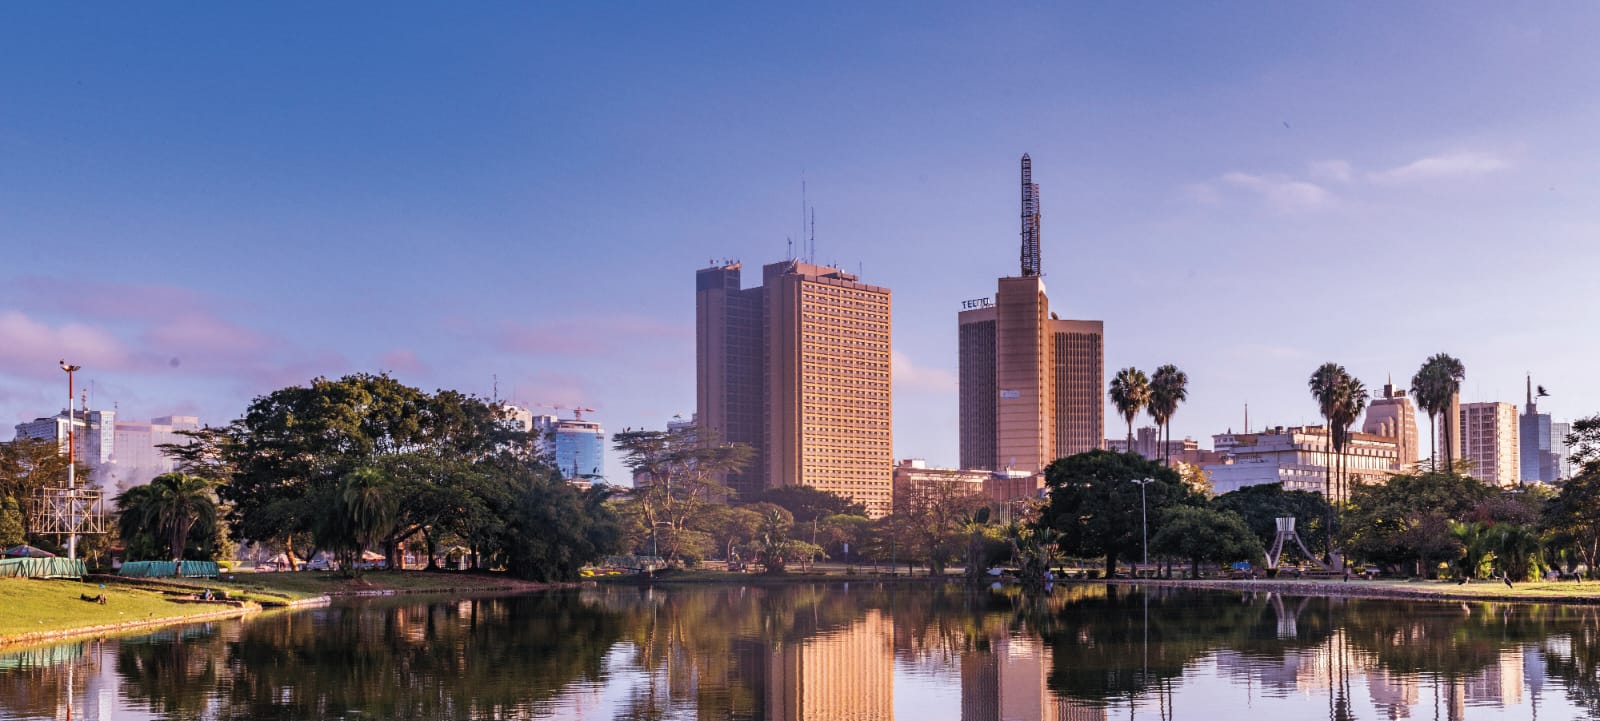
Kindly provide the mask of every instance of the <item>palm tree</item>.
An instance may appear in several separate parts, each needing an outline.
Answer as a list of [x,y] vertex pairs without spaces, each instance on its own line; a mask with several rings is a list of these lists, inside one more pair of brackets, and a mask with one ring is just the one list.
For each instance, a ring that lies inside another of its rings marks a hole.
[[216,521],[216,503],[211,482],[199,477],[175,472],[160,475],[150,482],[148,494],[144,500],[146,520],[154,522],[157,538],[164,533],[169,541],[172,560],[181,561],[190,531],[198,524],[210,525]]
[[[1438,414],[1449,412],[1465,375],[1464,365],[1458,359],[1443,353],[1432,355],[1424,362],[1412,379],[1412,391],[1418,405],[1429,413],[1430,421],[1430,450],[1434,452],[1433,469],[1437,471],[1436,449],[1434,445],[1433,435],[1436,431]],[[1446,418],[1444,446],[1447,473],[1454,473],[1454,439],[1450,431],[1453,419]]]
[[[1164,465],[1170,466],[1170,421],[1180,404],[1187,399],[1187,375],[1173,364],[1159,366],[1151,378],[1148,406],[1149,413],[1166,437],[1161,444]],[[1163,440],[1158,433],[1158,441]]]
[[[1328,430],[1328,444],[1330,452],[1334,441],[1334,426],[1335,418],[1340,412],[1342,394],[1349,390],[1348,381],[1350,376],[1343,366],[1333,362],[1326,362],[1317,368],[1308,380],[1308,387],[1314,399],[1318,402],[1320,415],[1325,419]],[[1328,503],[1326,514],[1326,526],[1329,532],[1325,549],[1330,559],[1333,534],[1333,509],[1334,497],[1332,485],[1334,464],[1325,460],[1325,481],[1324,496]]]
[[360,552],[379,543],[394,524],[396,512],[388,478],[375,468],[363,467],[352,471],[344,477],[340,500],[353,532],[355,542],[359,547],[356,551],[358,561]]
[[1348,498],[1348,482],[1343,451],[1350,438],[1350,428],[1365,410],[1369,399],[1368,391],[1360,380],[1347,375],[1342,381],[1341,387],[1336,394],[1337,404],[1330,433],[1339,465],[1340,498]]
[[1151,390],[1149,380],[1143,372],[1132,366],[1118,371],[1111,382],[1108,395],[1127,423],[1128,452],[1132,452],[1134,447],[1132,422],[1139,412],[1150,400]]

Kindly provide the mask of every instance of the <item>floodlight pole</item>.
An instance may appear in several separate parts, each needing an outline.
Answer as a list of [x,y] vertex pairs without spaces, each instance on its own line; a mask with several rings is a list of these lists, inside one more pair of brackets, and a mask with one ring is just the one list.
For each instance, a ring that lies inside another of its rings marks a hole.
[[76,560],[78,522],[76,514],[75,469],[75,419],[74,374],[81,366],[67,364],[63,359],[59,365],[68,375],[69,384],[68,407],[68,434],[69,460],[67,486],[68,526],[68,536],[67,547],[68,559]]

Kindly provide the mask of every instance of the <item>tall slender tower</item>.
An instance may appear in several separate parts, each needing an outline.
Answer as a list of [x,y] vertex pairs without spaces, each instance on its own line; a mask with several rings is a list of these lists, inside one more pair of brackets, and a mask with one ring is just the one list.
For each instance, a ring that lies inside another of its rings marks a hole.
[[1039,185],[1032,183],[1031,158],[1025,154],[1021,160],[1022,220],[1021,275],[999,279],[993,300],[968,301],[959,316],[960,398],[960,454],[962,467],[1037,473],[1056,458],[1098,448],[1103,438],[1103,322],[1062,320],[1051,312],[1042,276]]
[[1025,152],[1021,160],[1021,273],[1022,277],[1042,276],[1040,227],[1041,217],[1039,186],[1032,182],[1031,159]]

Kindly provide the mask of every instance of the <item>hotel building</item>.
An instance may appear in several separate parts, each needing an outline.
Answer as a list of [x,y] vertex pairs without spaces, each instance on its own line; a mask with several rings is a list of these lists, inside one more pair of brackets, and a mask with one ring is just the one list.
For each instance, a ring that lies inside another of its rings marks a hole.
[[892,495],[891,294],[887,288],[861,283],[856,275],[795,259],[764,266],[761,287],[742,289],[740,263],[727,263],[698,271],[696,281],[697,371],[697,417],[708,442],[740,442],[756,450],[751,464],[742,472],[730,474],[725,482],[744,498],[774,486],[805,485],[846,495],[865,505],[874,517],[889,513]]
[[959,411],[960,465],[964,468],[1040,472],[1054,459],[1101,447],[1104,427],[1104,334],[1102,321],[1063,320],[1051,311],[1041,271],[1039,189],[1031,177],[1031,158],[1022,156],[1022,259],[1020,276],[1000,278],[994,298],[965,301],[958,317],[959,357]]
[[1396,438],[1398,450],[1398,462],[1402,468],[1409,468],[1419,461],[1419,449],[1416,410],[1407,396],[1406,390],[1394,388],[1392,381],[1384,385],[1381,396],[1373,399],[1368,406],[1362,429],[1363,433]]

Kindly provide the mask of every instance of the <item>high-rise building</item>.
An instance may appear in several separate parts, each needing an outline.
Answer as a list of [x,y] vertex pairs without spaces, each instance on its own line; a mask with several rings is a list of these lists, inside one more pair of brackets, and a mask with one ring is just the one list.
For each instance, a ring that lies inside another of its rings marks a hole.
[[1419,461],[1418,434],[1415,409],[1407,395],[1406,389],[1396,389],[1391,382],[1385,384],[1381,395],[1371,401],[1367,408],[1361,432],[1373,435],[1395,437],[1398,449],[1398,460],[1402,468],[1409,468]]
[[[1560,460],[1554,449],[1555,444],[1551,414],[1538,412],[1537,401],[1530,375],[1527,379],[1527,392],[1525,409],[1519,419],[1521,481],[1553,482],[1561,477]],[[1545,392],[1542,386],[1538,389],[1541,395]]]
[[1505,487],[1518,485],[1522,478],[1520,465],[1521,447],[1517,409],[1514,404],[1498,402],[1461,403],[1459,417],[1461,452],[1457,457],[1471,462],[1468,475],[1490,484]]
[[1031,178],[1031,158],[1022,156],[1022,264],[1020,276],[1000,278],[994,299],[966,300],[958,317],[960,406],[960,459],[962,468],[1039,472],[1056,458],[1101,447],[1105,419],[1102,383],[1104,374],[1103,322],[1062,319],[1051,311],[1041,272],[1039,187]]
[[1571,424],[1567,422],[1552,422],[1551,427],[1551,453],[1555,456],[1557,464],[1557,479],[1564,479],[1571,478],[1573,474],[1569,454],[1569,448],[1566,440],[1571,431]]
[[[161,451],[160,446],[188,442],[179,432],[201,428],[198,418],[193,416],[165,416],[152,419],[148,422],[117,421],[115,410],[76,411],[73,415],[75,457],[89,467],[90,481],[113,493],[147,483],[156,476],[176,470],[176,462]],[[66,454],[68,439],[68,413],[64,411],[54,416],[40,418],[15,425],[16,438],[54,440],[59,444],[62,453]]]
[[582,418],[581,413],[570,419],[563,419],[550,415],[539,415],[531,417],[531,430],[538,436],[537,445],[541,453],[551,460],[563,477],[569,480],[584,480],[599,481],[604,479],[604,457],[606,442],[606,435],[600,423],[596,421]]
[[744,498],[774,486],[805,485],[845,495],[866,505],[871,516],[888,514],[892,498],[891,295],[889,289],[860,282],[857,275],[793,259],[764,266],[762,287],[741,289],[741,264],[724,264],[697,272],[697,413],[704,442],[741,442],[755,449],[754,459],[743,472],[729,475],[725,482]]

